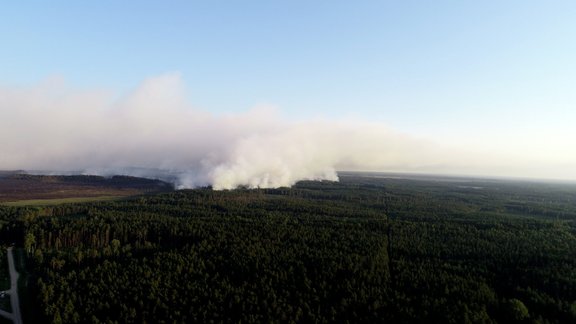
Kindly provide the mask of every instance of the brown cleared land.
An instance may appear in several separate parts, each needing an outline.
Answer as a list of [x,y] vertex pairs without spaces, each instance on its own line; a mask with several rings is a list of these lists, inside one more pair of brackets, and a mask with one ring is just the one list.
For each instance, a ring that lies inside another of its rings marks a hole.
[[32,175],[16,173],[0,172],[0,203],[33,200],[54,200],[72,198],[113,197],[125,197],[172,190],[171,185],[161,181],[134,177],[122,176],[116,176],[109,178],[97,176],[50,176]]

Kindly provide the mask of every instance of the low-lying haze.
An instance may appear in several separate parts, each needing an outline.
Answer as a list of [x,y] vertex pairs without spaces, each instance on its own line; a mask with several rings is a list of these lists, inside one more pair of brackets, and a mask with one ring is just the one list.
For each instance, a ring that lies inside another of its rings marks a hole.
[[129,94],[119,98],[106,91],[69,89],[61,78],[53,78],[31,87],[0,87],[0,169],[40,170],[58,173],[77,172],[87,174],[120,174],[173,178],[176,186],[182,188],[210,185],[215,189],[231,189],[239,186],[262,187],[290,186],[299,180],[310,179],[337,180],[336,170],[354,170],[420,172],[451,174],[576,179],[576,158],[571,151],[545,156],[520,145],[517,151],[508,138],[493,142],[494,134],[486,134],[494,145],[484,145],[476,139],[457,138],[453,141],[411,136],[379,122],[357,120],[329,120],[325,119],[293,120],[283,118],[280,109],[267,106],[255,107],[242,113],[215,115],[191,105],[185,98],[184,86],[179,74],[173,73],[147,79]]

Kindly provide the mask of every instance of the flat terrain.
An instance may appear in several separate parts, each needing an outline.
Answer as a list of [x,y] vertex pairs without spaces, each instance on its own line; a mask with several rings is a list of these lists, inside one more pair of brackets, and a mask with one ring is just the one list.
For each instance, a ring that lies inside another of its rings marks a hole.
[[91,322],[152,323],[260,322],[443,323],[576,323],[576,184],[383,174],[340,173],[340,182],[302,181],[291,188],[215,191],[208,189],[180,190],[128,199],[33,207],[0,207],[0,244],[16,244],[15,264],[20,277],[19,291],[23,320],[28,323],[84,323]]
[[103,200],[167,191],[171,191],[171,185],[161,181],[141,178],[122,176],[116,176],[109,178],[97,176],[59,176],[31,175],[13,172],[0,172],[0,203],[12,202],[8,205],[40,205]]

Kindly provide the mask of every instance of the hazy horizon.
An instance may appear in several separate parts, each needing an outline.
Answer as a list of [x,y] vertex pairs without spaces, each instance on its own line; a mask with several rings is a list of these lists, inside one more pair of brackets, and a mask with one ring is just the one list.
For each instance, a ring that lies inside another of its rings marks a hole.
[[568,1],[545,3],[512,1],[457,4],[445,1],[416,4],[369,1],[353,4],[345,2],[311,3],[298,1],[285,4],[256,1],[243,4],[160,3],[143,2],[75,4],[67,1],[55,4],[36,3],[33,7],[7,3],[0,24],[4,50],[0,58],[0,170],[27,170],[78,171],[82,173],[139,175],[137,170],[155,169],[178,175],[177,184],[183,187],[210,185],[217,189],[287,186],[304,179],[337,179],[336,171],[372,171],[575,181],[576,95],[571,87],[576,82],[575,46],[571,39],[576,29],[576,4]]

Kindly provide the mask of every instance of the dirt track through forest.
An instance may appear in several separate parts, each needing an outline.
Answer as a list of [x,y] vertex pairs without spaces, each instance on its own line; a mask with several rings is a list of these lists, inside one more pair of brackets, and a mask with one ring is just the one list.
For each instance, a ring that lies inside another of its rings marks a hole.
[[17,271],[16,271],[13,253],[13,247],[11,247],[6,250],[8,251],[7,255],[8,259],[10,276],[11,280],[11,286],[10,290],[6,291],[10,296],[11,299],[12,313],[0,310],[0,315],[13,321],[14,324],[22,324],[22,319],[20,309],[18,291],[18,279],[19,275]]

